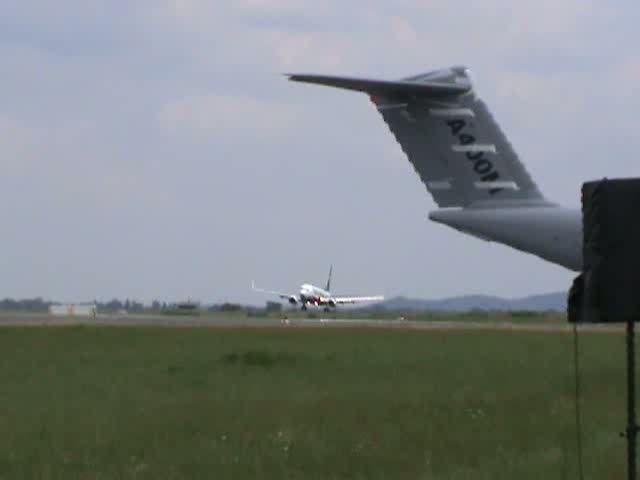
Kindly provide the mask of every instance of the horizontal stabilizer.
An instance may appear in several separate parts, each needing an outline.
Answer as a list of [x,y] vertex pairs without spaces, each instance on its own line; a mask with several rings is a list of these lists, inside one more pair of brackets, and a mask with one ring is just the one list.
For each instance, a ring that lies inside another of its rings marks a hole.
[[470,90],[470,85],[460,85],[448,83],[429,81],[408,81],[404,80],[396,81],[390,81],[347,77],[331,76],[311,74],[289,74],[288,78],[292,81],[322,85],[351,90],[364,92],[369,94],[390,97],[404,96],[408,95],[415,96],[426,96],[430,97],[456,95],[463,94]]

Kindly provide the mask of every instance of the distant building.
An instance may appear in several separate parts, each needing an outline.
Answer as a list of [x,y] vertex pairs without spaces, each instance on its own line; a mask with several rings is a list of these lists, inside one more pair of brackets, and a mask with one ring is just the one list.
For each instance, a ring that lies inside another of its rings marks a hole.
[[65,304],[61,305],[50,305],[48,312],[50,316],[58,316],[81,317],[96,317],[97,313],[97,308],[95,304]]

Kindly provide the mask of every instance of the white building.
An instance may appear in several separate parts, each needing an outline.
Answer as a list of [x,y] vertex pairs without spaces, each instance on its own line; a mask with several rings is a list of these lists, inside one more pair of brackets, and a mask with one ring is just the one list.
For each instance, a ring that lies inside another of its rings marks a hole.
[[96,317],[97,313],[97,308],[95,304],[66,304],[62,305],[49,305],[49,315],[52,316],[95,317]]

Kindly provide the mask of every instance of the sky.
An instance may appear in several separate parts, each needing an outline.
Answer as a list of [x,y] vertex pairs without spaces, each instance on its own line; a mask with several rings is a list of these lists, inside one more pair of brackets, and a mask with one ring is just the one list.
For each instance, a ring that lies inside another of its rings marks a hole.
[[463,1],[299,0],[7,0],[0,10],[0,205],[3,230],[0,258],[0,297],[41,297],[63,301],[120,298],[178,300],[190,297],[205,302],[237,301],[257,304],[265,301],[249,289],[252,278],[262,287],[294,292],[303,281],[323,285],[330,264],[334,265],[333,289],[339,294],[378,294],[430,298],[474,293],[512,297],[567,289],[574,274],[557,266],[497,244],[483,242],[427,220],[427,213],[437,207],[365,95],[286,82],[283,72],[314,72],[395,79],[453,65],[467,65],[473,73],[478,93],[484,98],[543,193],[557,203],[578,207],[581,182],[599,177],[640,176],[636,111],[640,108],[640,58],[637,29],[640,7],[636,1],[541,0],[536,2],[507,0]]

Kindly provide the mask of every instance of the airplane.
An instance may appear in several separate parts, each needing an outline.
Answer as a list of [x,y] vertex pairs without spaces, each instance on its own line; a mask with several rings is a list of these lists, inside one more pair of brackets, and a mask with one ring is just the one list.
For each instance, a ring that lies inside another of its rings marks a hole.
[[321,85],[366,93],[379,112],[439,208],[429,213],[429,219],[483,240],[497,242],[536,256],[574,271],[582,270],[582,215],[580,210],[563,207],[549,200],[542,194],[473,85],[469,69],[462,66],[455,66],[396,80],[384,80],[311,74],[285,74],[290,81]]
[[325,312],[329,312],[331,308],[335,308],[339,305],[381,301],[384,300],[384,296],[371,296],[357,297],[335,296],[330,293],[332,272],[332,265],[329,271],[328,279],[324,289],[308,283],[301,285],[298,294],[290,294],[257,288],[252,280],[252,289],[258,292],[275,295],[287,300],[291,305],[301,304],[301,310],[306,311],[309,304],[318,307],[323,306]]

